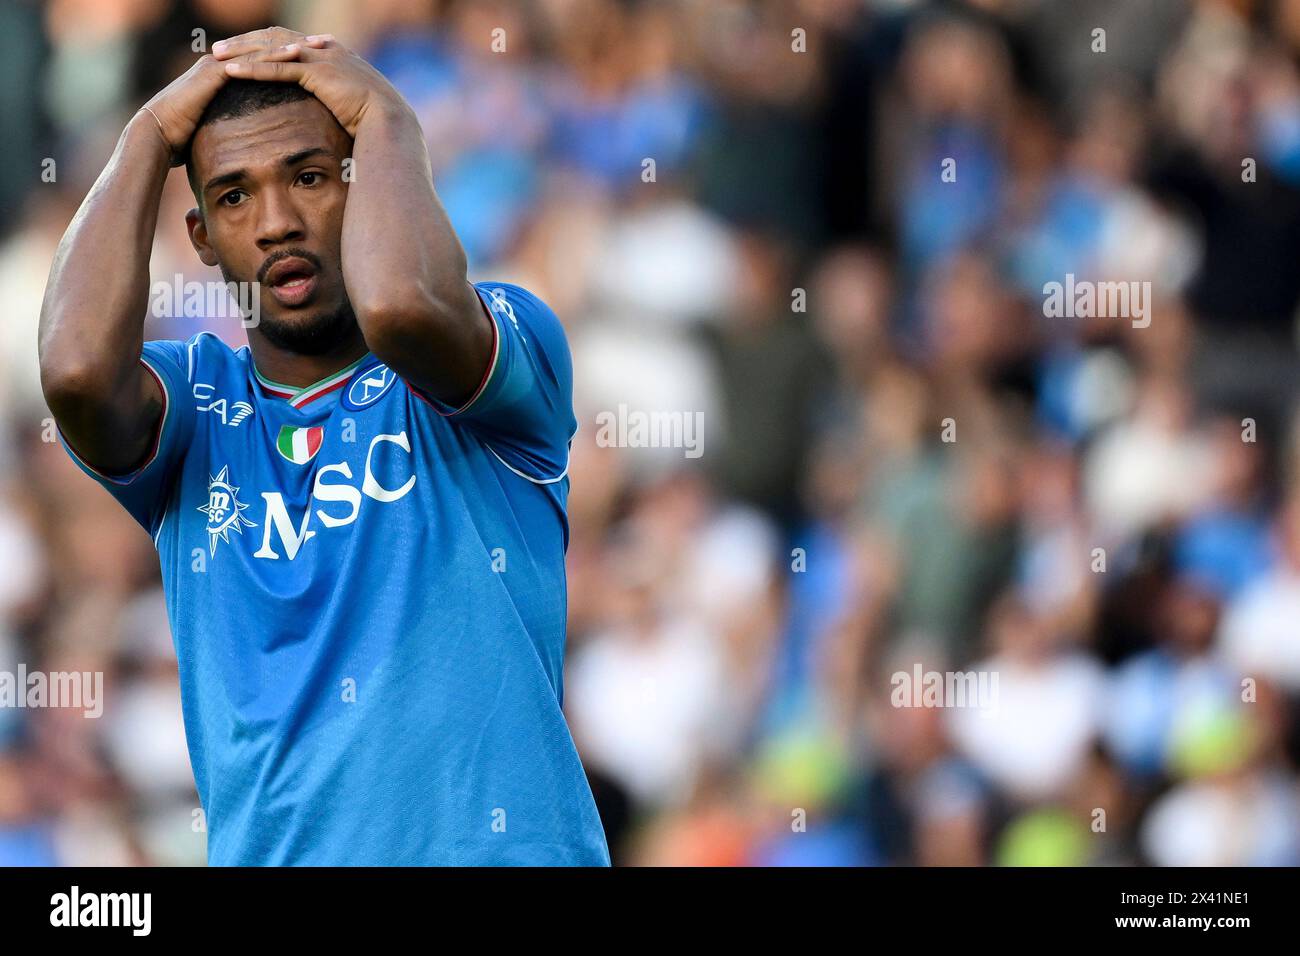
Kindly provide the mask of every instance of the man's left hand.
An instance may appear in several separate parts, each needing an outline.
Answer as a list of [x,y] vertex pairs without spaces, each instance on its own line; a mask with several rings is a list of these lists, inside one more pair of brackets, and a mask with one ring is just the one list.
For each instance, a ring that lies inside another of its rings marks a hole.
[[226,71],[232,78],[262,81],[296,82],[318,98],[350,136],[355,138],[359,125],[367,112],[374,109],[407,108],[400,95],[378,70],[328,35],[308,36],[278,27],[248,33],[214,44],[212,54],[217,60],[230,61],[242,55],[246,59],[226,63]]

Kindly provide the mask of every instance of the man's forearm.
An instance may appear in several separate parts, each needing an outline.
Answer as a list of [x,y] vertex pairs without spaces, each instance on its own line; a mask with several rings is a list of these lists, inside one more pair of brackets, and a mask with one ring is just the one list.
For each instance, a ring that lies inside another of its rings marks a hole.
[[42,378],[48,390],[96,390],[102,395],[125,385],[137,367],[143,341],[143,323],[148,304],[149,262],[162,191],[170,165],[170,156],[150,114],[141,112],[127,125],[109,162],[84,201],[58,247],[48,281],[40,318],[38,343]]
[[[453,402],[467,396],[481,376],[491,344],[487,323],[471,321],[478,314],[473,292],[466,279],[466,255],[434,191],[426,146],[416,116],[399,102],[369,111],[358,125],[353,152],[355,177],[349,186],[341,243],[345,284],[363,334],[373,349],[408,374],[431,379],[428,383],[438,396]],[[424,356],[418,367],[402,368],[402,358],[413,348]],[[442,367],[428,367],[429,352],[446,357]],[[466,355],[482,360],[466,362]]]
[[466,273],[465,255],[433,188],[427,152],[417,118],[402,103],[369,112],[358,127],[353,150],[354,181],[350,184],[342,234],[342,257],[347,288],[355,306],[388,303],[394,296],[435,298],[450,287],[459,295]]
[[49,407],[78,452],[92,465],[115,472],[133,467],[147,450],[148,435],[161,412],[161,395],[139,367],[143,341],[143,323],[147,308],[150,254],[163,186],[172,156],[149,113],[138,114],[125,129],[110,161],[91,190],[59,245],[48,281],[40,319],[38,345],[42,386]]

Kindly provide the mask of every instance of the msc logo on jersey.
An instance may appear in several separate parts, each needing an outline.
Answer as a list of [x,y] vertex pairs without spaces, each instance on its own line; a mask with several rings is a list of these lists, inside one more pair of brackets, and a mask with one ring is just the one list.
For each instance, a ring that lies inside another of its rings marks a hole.
[[243,526],[254,527],[255,523],[245,518],[241,513],[250,506],[238,500],[239,488],[231,485],[229,481],[228,466],[222,468],[217,476],[210,476],[208,487],[208,502],[197,509],[207,515],[207,531],[210,543],[210,554],[214,556],[218,538],[225,542],[229,543],[228,533],[232,530],[242,535]]
[[[316,473],[310,498],[300,518],[295,519],[281,492],[261,492],[265,506],[262,546],[252,555],[258,559],[279,560],[282,552],[292,562],[304,544],[318,533],[311,525],[316,522],[326,530],[349,526],[356,521],[366,501],[388,504],[399,501],[409,493],[416,483],[410,440],[404,430],[396,434],[378,434],[371,440],[357,476],[346,460],[322,465]],[[376,475],[376,461],[387,458],[389,468],[378,468],[387,485]]]
[[341,399],[343,406],[354,411],[358,411],[380,399],[397,380],[397,375],[384,364],[378,364],[373,367],[356,375]]

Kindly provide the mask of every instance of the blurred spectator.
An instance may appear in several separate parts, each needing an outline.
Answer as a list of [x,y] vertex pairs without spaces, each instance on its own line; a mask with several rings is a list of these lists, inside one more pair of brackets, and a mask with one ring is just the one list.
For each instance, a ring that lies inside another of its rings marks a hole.
[[[334,34],[369,57],[406,97],[423,122],[439,193],[465,244],[475,278],[522,282],[549,300],[565,323],[574,354],[578,422],[570,463],[569,652],[563,699],[618,863],[653,865],[1295,865],[1300,863],[1300,450],[1297,239],[1300,235],[1300,2],[804,2],[337,0],[58,0],[0,6],[0,107],[13,173],[0,181],[0,563],[0,677],[23,668],[91,670],[105,676],[105,713],[0,707],[0,864],[195,864],[205,859],[205,829],[186,752],[174,656],[152,543],[56,446],[39,388],[34,335],[54,247],[131,113],[219,37],[274,23]],[[916,665],[997,678],[991,707],[897,706],[890,691]],[[179,171],[165,188],[151,266],[155,280],[212,278],[191,251],[183,217],[193,200]],[[1146,282],[1145,314],[1050,314],[1045,285]],[[598,418],[630,412],[676,414],[700,422],[700,448],[610,440]],[[204,315],[149,316],[146,337],[185,338],[204,328],[240,346],[240,326]]]

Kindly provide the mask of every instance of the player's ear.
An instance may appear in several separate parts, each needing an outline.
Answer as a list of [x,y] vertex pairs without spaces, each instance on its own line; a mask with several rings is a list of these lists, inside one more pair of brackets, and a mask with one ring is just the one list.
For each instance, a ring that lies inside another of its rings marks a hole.
[[199,210],[196,206],[186,213],[186,223],[190,240],[200,260],[207,266],[214,266],[218,265],[218,259],[214,251],[208,242],[208,235],[205,222]]

